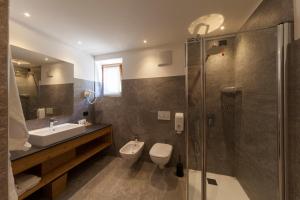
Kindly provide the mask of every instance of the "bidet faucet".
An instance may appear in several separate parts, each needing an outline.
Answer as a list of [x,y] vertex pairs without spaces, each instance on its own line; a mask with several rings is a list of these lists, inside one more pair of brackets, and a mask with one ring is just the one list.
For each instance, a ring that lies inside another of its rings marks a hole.
[[138,135],[134,135],[135,142],[136,141],[140,140],[139,139]]
[[58,120],[57,122],[54,118],[50,118],[49,122],[49,126],[52,131],[54,130],[54,124],[58,122]]

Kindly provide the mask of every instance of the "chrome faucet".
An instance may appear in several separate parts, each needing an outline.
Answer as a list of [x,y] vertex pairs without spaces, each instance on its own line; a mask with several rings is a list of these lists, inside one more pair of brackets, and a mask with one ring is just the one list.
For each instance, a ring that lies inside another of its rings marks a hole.
[[139,136],[138,135],[134,135],[134,140],[137,141],[139,140]]
[[49,122],[49,126],[52,131],[54,131],[54,124],[58,122],[58,120],[57,122],[54,118],[50,118]]

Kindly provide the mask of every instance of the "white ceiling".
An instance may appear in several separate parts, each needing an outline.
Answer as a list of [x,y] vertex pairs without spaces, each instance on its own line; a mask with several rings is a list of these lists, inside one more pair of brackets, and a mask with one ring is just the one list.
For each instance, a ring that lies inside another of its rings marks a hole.
[[[190,37],[188,30],[190,23],[201,16],[214,13],[221,13],[225,18],[225,30],[214,32],[214,34],[223,34],[238,31],[262,0],[11,0],[10,11],[11,19],[15,20],[68,44],[85,51],[93,55],[103,54],[153,46],[184,41],[186,38]],[[25,18],[23,13],[28,11],[32,16],[29,18]],[[147,45],[143,44],[144,38],[148,41]],[[79,39],[83,44],[81,45],[76,44]]]
[[[25,61],[30,63],[29,67],[38,66],[40,66],[44,64],[50,64],[54,63],[63,62],[54,58],[38,53],[27,50],[19,47],[13,46],[11,46],[12,58],[16,60],[18,60]],[[46,62],[45,58],[49,59]]]

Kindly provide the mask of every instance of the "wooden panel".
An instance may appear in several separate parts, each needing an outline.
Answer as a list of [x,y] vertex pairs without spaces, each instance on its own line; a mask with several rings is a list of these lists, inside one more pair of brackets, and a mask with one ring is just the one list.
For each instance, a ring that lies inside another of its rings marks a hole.
[[67,163],[68,162],[76,157],[76,153],[75,149],[71,149],[73,150],[64,153],[50,160],[48,160],[42,163],[41,166],[41,174],[42,176],[48,173],[52,170],[58,167],[63,164]]
[[47,197],[50,197],[50,199],[56,199],[63,191],[66,187],[67,181],[67,173],[66,173],[55,180],[46,186],[45,191]]
[[12,162],[13,174],[15,175],[41,163],[56,157],[59,155],[71,150],[75,148],[91,141],[97,138],[111,133],[112,131],[112,127],[108,127],[101,130],[80,137],[69,141],[49,148],[33,154],[19,159]]
[[55,169],[49,173],[43,176],[41,181],[40,181],[38,185],[37,185],[31,189],[22,194],[19,198],[21,200],[27,197],[34,192],[38,190],[54,180],[63,174],[67,172],[71,169],[83,162],[94,155],[106,148],[112,145],[112,143],[105,143],[101,144],[89,149],[88,148],[86,152],[79,155],[74,159],[67,163]]

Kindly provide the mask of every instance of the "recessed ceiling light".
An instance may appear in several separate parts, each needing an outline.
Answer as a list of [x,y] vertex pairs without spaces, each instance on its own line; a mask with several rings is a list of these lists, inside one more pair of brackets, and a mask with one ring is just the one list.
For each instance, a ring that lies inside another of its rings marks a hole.
[[144,40],[143,43],[146,44],[149,42],[146,40]]
[[82,45],[82,41],[78,41],[77,43],[78,45]]
[[221,26],[220,29],[223,30],[225,29],[225,26]]
[[46,61],[48,61],[50,59],[46,57],[45,60]]
[[30,16],[31,18],[31,14],[27,12],[26,13],[25,11],[24,16],[29,18]]

